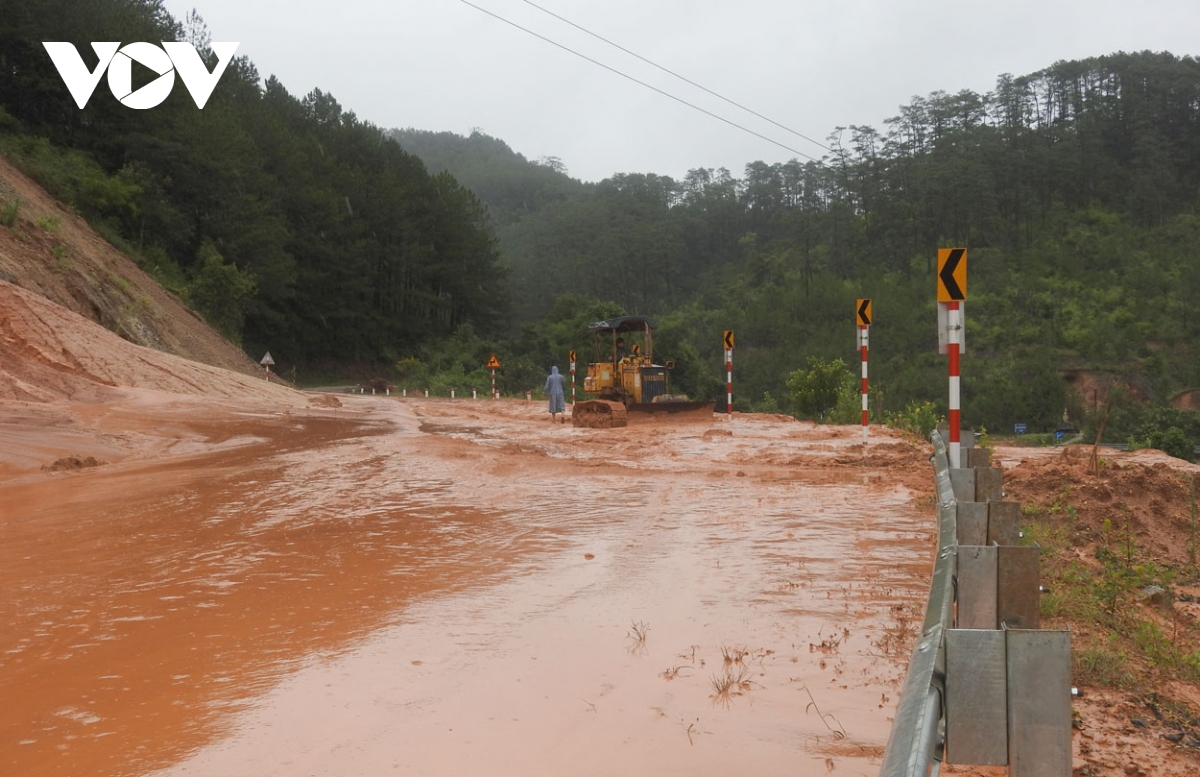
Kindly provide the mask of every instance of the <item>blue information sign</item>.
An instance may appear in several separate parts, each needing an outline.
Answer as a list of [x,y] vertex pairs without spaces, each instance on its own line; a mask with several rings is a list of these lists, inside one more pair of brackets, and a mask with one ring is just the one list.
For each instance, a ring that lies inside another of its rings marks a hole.
[[1024,423],[1015,423],[1014,426],[1014,432],[1017,434],[1022,434],[1026,433],[1027,429],[1027,425]]

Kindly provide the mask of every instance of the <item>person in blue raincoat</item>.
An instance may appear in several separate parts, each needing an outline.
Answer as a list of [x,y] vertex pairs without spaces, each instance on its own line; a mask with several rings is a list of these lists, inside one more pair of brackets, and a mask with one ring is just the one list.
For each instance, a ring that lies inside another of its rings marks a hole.
[[552,366],[550,374],[547,378],[544,390],[548,398],[549,410],[552,422],[554,422],[558,413],[564,413],[563,423],[565,423],[564,376],[560,374],[557,366]]

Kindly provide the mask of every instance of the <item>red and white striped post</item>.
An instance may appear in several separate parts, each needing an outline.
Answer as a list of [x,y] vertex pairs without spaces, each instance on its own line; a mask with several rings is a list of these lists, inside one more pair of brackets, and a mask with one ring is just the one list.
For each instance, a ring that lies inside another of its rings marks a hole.
[[948,416],[949,434],[949,451],[950,467],[955,468],[961,467],[961,448],[960,411],[961,405],[959,301],[952,301],[947,303],[949,380],[949,412]]
[[856,319],[859,335],[858,341],[861,357],[861,385],[862,435],[864,447],[868,442],[868,428],[869,424],[868,403],[868,353],[869,329],[872,319],[872,299],[861,299],[856,300]]
[[725,352],[727,378],[727,416],[731,417],[732,413],[732,349],[727,349]]
[[864,446],[868,444],[868,428],[869,424],[868,401],[868,346],[869,328],[865,326],[859,326],[860,340],[861,364],[861,412],[862,438]]
[[496,370],[500,369],[502,366],[495,354],[493,353],[485,365],[486,369],[490,370],[491,374],[491,395],[493,400],[500,399],[496,387]]
[[732,416],[732,356],[734,345],[734,330],[724,330],[723,342],[725,349],[725,362],[727,377],[727,418],[731,420]]
[[938,249],[938,303],[945,303],[946,321],[946,351],[949,363],[948,450],[950,468],[962,467],[960,417],[961,402],[960,361],[963,330],[962,326],[961,303],[966,300],[967,274],[967,249],[963,248]]
[[571,403],[573,407],[576,402],[576,369],[577,355],[575,350],[571,350],[569,354],[571,382]]

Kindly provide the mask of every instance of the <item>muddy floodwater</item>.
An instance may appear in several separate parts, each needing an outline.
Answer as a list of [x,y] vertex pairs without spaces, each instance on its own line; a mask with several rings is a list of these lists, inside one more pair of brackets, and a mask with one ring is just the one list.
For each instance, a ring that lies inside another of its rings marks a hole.
[[340,407],[224,402],[132,391],[101,405],[6,405],[0,421],[0,773],[17,777],[246,777],[320,775],[690,775],[876,775],[928,587],[934,542],[933,479],[925,448],[876,428],[864,449],[860,431],[752,415],[673,421],[643,419],[621,430],[594,430],[552,423],[541,402],[340,397]]

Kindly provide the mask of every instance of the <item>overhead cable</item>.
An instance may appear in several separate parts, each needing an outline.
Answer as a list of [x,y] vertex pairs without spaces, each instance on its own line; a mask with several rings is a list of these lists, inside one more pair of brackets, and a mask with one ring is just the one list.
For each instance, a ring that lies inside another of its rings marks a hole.
[[823,164],[819,159],[710,111],[664,90],[647,83],[549,38],[520,25],[489,10],[476,5],[468,0],[458,0],[463,4],[505,23],[539,39],[626,79],[735,128],[759,138],[799,156],[801,156],[819,164]]
[[572,21],[529,0],[521,0],[527,4],[597,39],[626,53],[647,64],[748,113],[792,134],[831,152],[835,150],[822,143],[747,107],[655,62]]

